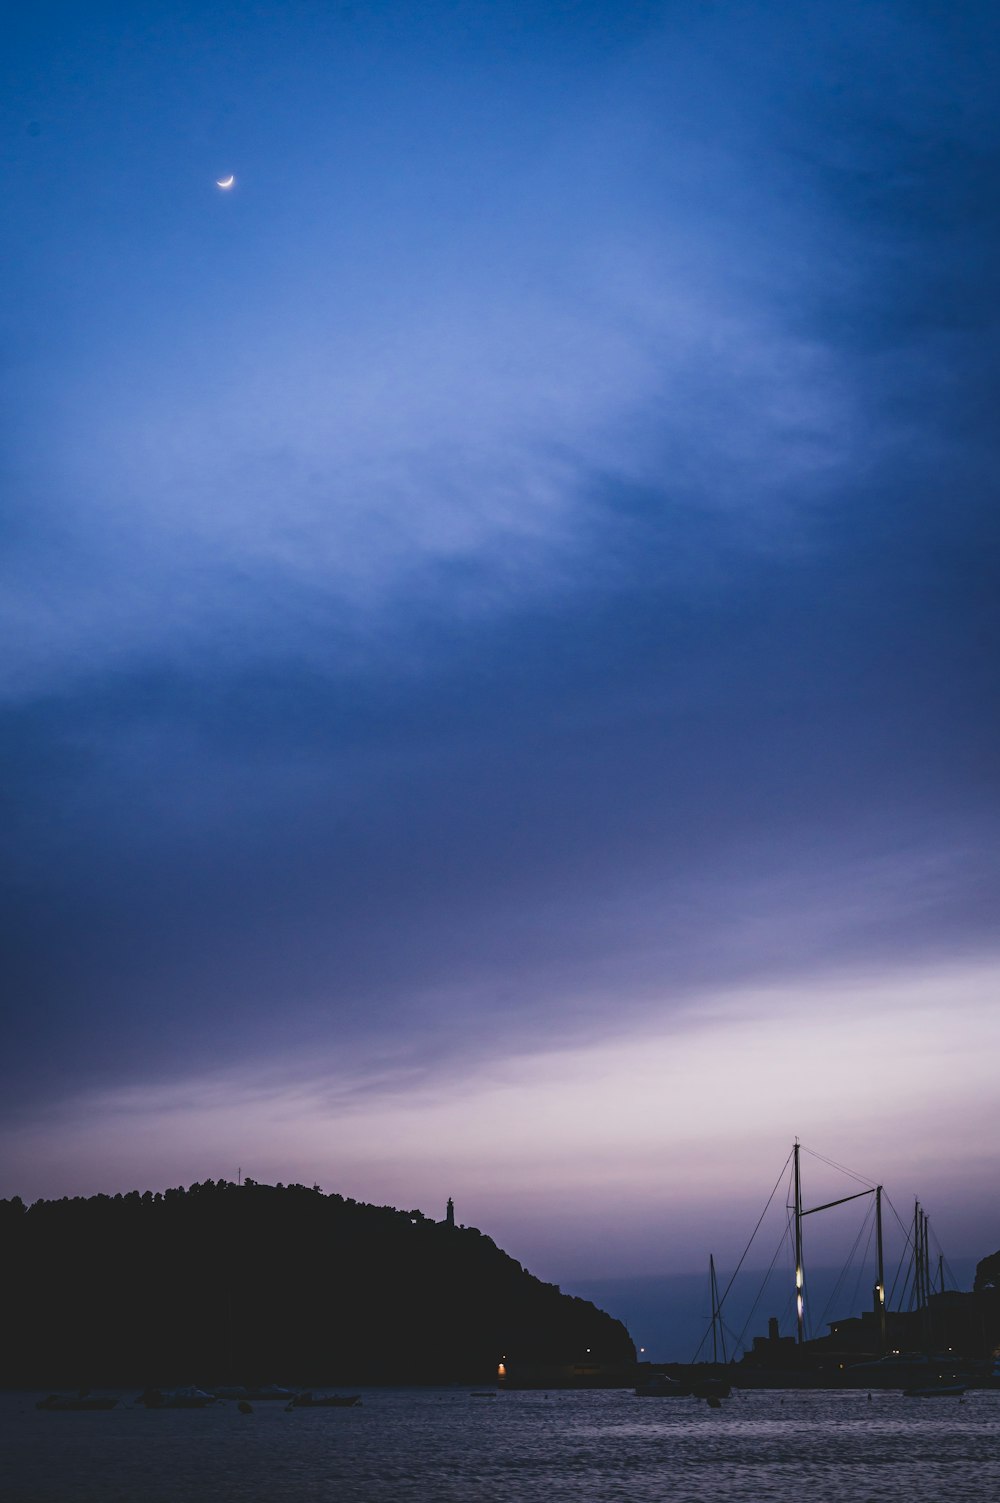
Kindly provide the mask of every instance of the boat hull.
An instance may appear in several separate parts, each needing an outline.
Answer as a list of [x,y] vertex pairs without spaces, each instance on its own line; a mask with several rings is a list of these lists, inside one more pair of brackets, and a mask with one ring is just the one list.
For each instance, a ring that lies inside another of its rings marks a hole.
[[314,1396],[307,1394],[298,1396],[290,1402],[289,1408],[337,1408],[354,1407],[361,1403],[361,1395],[336,1395]]
[[45,1399],[36,1402],[36,1408],[47,1410],[77,1412],[106,1411],[114,1408],[118,1402],[117,1397],[81,1397],[50,1395]]

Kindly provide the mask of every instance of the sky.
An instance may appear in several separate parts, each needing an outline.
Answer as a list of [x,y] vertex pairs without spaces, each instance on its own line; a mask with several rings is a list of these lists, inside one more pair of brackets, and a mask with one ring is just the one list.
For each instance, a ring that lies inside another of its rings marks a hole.
[[2,57],[0,709],[4,926],[0,1193],[33,1198],[253,1175],[443,1214],[445,1198],[535,1272],[562,1284],[695,1274],[714,1255],[732,1266],[795,1136],[907,1201],[919,1194],[946,1251],[971,1262],[999,1246],[997,730],[1000,18],[985,2],[576,0],[64,4],[41,0],[12,17]]

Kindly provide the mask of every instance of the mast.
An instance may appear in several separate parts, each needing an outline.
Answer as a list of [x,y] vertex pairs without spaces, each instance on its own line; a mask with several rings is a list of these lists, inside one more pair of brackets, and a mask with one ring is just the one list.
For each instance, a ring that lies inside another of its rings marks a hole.
[[728,1362],[725,1340],[725,1334],[722,1322],[721,1309],[719,1298],[717,1276],[714,1261],[714,1256],[710,1253],[710,1281],[712,1312],[712,1336],[713,1364],[718,1362],[718,1347],[721,1345],[723,1363]]
[[929,1237],[929,1217],[923,1212],[922,1219],[923,1247],[923,1262],[925,1293],[925,1341],[928,1352],[932,1348],[933,1342],[931,1300],[932,1282],[930,1264]]
[[717,1349],[717,1293],[714,1257],[710,1252],[710,1284],[712,1315],[712,1356],[713,1364],[717,1363],[718,1358]]
[[800,1166],[800,1144],[796,1137],[793,1148],[794,1168],[794,1221],[797,1342],[800,1346],[805,1339],[804,1326],[804,1277],[802,1251],[802,1204]]
[[886,1336],[886,1326],[882,1208],[882,1185],[877,1185],[875,1192],[876,1247],[877,1269],[875,1292],[875,1310],[878,1338],[878,1353],[880,1357],[885,1355],[887,1347]]
[[915,1292],[922,1344],[925,1352],[930,1348],[930,1319],[929,1296],[930,1292],[928,1219],[918,1200],[915,1204],[914,1217]]

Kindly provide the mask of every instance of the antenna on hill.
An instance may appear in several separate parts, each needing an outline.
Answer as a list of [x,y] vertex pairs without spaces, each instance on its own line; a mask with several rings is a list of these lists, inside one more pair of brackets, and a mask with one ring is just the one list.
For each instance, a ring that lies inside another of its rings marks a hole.
[[238,1169],[238,1176],[237,1180],[238,1188],[241,1184],[241,1165]]

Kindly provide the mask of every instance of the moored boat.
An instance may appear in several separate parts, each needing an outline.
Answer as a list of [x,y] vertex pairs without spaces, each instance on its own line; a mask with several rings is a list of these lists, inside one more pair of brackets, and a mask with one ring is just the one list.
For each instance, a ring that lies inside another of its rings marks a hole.
[[729,1397],[731,1393],[731,1383],[721,1378],[706,1377],[691,1382],[690,1392],[694,1397],[708,1399],[723,1399]]
[[318,1395],[310,1391],[305,1391],[294,1396],[289,1403],[289,1408],[316,1408],[353,1407],[361,1403],[361,1394],[346,1395],[336,1394]]
[[637,1385],[634,1391],[636,1396],[643,1397],[666,1398],[682,1398],[691,1396],[692,1390],[690,1386],[681,1383],[665,1374],[654,1374],[645,1381]]
[[53,1393],[36,1403],[36,1408],[57,1411],[73,1411],[80,1412],[110,1410],[118,1404],[118,1397],[97,1396],[86,1393],[80,1393],[76,1395],[62,1395]]
[[297,1390],[274,1384],[267,1384],[258,1386],[232,1385],[214,1386],[212,1390],[216,1398],[231,1401],[279,1401],[290,1402],[295,1399]]
[[162,1390],[158,1388],[147,1388],[139,1397],[137,1401],[148,1409],[200,1409],[216,1402],[215,1394],[206,1392],[193,1386],[189,1386],[171,1390]]

